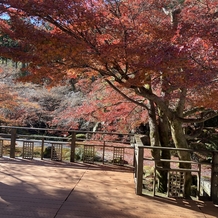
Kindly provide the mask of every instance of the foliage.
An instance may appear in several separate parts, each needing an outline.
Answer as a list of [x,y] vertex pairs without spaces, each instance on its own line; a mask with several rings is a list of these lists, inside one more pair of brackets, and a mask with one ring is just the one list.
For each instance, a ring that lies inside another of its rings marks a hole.
[[[146,99],[153,100],[170,119],[176,114],[181,120],[183,115],[176,112],[183,110],[181,107],[181,97],[185,91],[186,105],[187,109],[202,106],[216,109],[215,101],[217,68],[216,53],[217,45],[215,27],[217,23],[216,14],[216,1],[161,1],[150,0],[145,3],[139,0],[129,1],[80,1],[80,3],[73,1],[25,1],[6,0],[0,4],[0,10],[10,16],[10,21],[1,18],[1,28],[2,35],[7,34],[12,40],[16,40],[18,44],[15,48],[2,46],[0,52],[2,56],[9,57],[27,63],[29,73],[23,80],[30,79],[35,82],[45,82],[50,85],[63,82],[66,77],[84,79],[88,77],[101,77],[115,89],[128,99],[132,99],[137,104],[146,108]],[[132,96],[133,92],[142,97],[136,100]],[[131,94],[125,92],[125,88],[129,89]],[[194,114],[190,114],[186,117],[192,118]],[[195,114],[198,118],[199,113]]]
[[[61,125],[61,123],[65,123],[62,125],[69,128],[74,128],[78,127],[78,122],[82,119],[87,121],[96,123],[100,122],[102,125],[101,131],[114,131],[129,132],[137,126],[142,122],[147,122],[147,112],[140,106],[138,106],[122,97],[122,96],[110,87],[106,82],[102,82],[99,78],[90,85],[91,91],[88,92],[82,91],[86,95],[80,105],[74,105],[74,108],[70,105],[64,110],[56,116],[53,121],[52,125]],[[144,99],[134,94],[136,93],[132,92],[131,94],[127,88],[125,92],[130,94],[131,98],[136,99]],[[75,84],[78,86],[80,84]]]
[[6,124],[27,126],[36,127],[48,127],[53,119],[58,114],[63,111],[68,107],[72,107],[80,102],[82,97],[79,92],[75,93],[72,89],[71,85],[60,86],[54,87],[50,89],[46,89],[43,85],[39,85],[31,83],[14,82],[16,78],[19,73],[19,63],[17,70],[11,61],[7,61],[7,65],[6,63],[0,65],[1,73],[1,90],[0,113],[3,126]]
[[218,150],[218,137],[217,128],[204,128],[203,130],[197,139],[197,145],[198,143],[197,149],[201,148],[201,149],[205,148],[209,150]]
[[0,119],[1,125],[4,125],[8,123],[12,124],[17,123],[19,123],[19,121],[15,119],[14,119],[13,115],[17,108],[21,99],[20,98],[17,93],[10,84],[6,82],[10,76],[10,75],[14,73],[12,69],[8,69],[6,72],[5,70],[0,68],[0,79],[1,77],[0,86]]

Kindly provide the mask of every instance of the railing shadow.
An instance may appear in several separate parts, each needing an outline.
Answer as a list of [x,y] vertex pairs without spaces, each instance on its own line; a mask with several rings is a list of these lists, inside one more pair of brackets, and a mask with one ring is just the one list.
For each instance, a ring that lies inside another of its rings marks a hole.
[[11,163],[9,164],[19,164],[23,165],[25,164],[32,165],[36,165],[50,167],[54,167],[54,166],[58,168],[62,167],[67,168],[81,169],[98,170],[111,171],[124,172],[128,172],[132,173],[134,172],[134,168],[131,166],[124,166],[109,164],[103,164],[100,162],[96,162],[93,164],[86,163],[80,162],[73,162],[57,161],[53,161],[50,159],[46,159],[44,158],[43,160],[37,159],[32,159],[32,160],[17,158],[11,158],[4,157],[0,158],[0,163],[9,162]]
[[213,217],[218,217],[218,206],[214,205],[212,201],[207,201],[190,199],[180,198],[170,198],[158,196],[154,196],[142,195],[141,197],[149,200],[159,202],[157,203],[164,204],[173,205],[181,208],[185,208],[194,211],[199,212],[199,211],[206,215],[203,217],[207,217],[207,215],[209,215]]
[[121,166],[103,166],[79,163],[69,163],[35,160],[31,160],[0,158],[0,175],[1,179],[0,188],[0,209],[0,217],[9,218],[20,215],[22,217],[49,217],[56,218],[79,217],[93,217],[97,218],[108,217],[128,218],[155,217],[179,217],[177,216],[186,217],[217,217],[218,212],[217,208],[212,205],[212,202],[192,201],[184,199],[173,199],[158,197],[141,196],[135,195],[134,190],[133,178],[130,177],[128,171],[121,172],[121,171],[116,172],[116,168]]

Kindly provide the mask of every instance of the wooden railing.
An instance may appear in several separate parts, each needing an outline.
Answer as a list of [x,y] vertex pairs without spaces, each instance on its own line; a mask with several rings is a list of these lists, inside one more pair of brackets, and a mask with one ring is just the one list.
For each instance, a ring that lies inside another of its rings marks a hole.
[[[153,173],[153,190],[151,195],[156,196],[156,186],[158,179],[157,175],[157,171],[163,170],[168,172],[168,179],[167,184],[168,184],[166,196],[169,197],[170,189],[170,184],[172,183],[169,175],[173,172],[178,172],[179,175],[184,175],[187,171],[192,173],[197,174],[197,198],[202,197],[200,194],[200,190],[205,188],[201,186],[202,171],[202,167],[211,168],[211,174],[209,177],[211,185],[211,189],[209,195],[209,199],[213,200],[214,203],[218,204],[218,194],[217,196],[218,190],[218,151],[210,151],[212,155],[212,162],[201,162],[192,160],[188,161],[179,160],[178,158],[168,159],[162,159],[156,160],[152,157],[145,157],[146,151],[150,150],[167,150],[175,153],[180,151],[184,151],[193,154],[196,150],[188,149],[181,149],[169,147],[157,147],[147,146],[143,145],[139,136],[135,136],[135,142],[136,140],[135,147],[135,185],[136,195],[140,195],[144,194],[143,190],[144,186],[143,181],[147,178],[144,178],[144,170],[143,168],[147,166],[143,162],[153,162],[152,167],[154,168]],[[187,163],[191,165],[191,169],[180,168],[178,167],[162,168],[156,164],[162,162],[167,162],[171,163],[175,165],[182,163]],[[179,190],[181,187],[181,184],[177,183],[179,187],[175,188]],[[174,177],[176,180],[176,173]],[[178,197],[182,197],[179,194]],[[183,186],[184,189],[184,183]]]
[[[76,148],[81,147],[85,152],[88,147],[94,147],[95,150],[101,151],[102,155],[101,161],[103,164],[106,163],[106,156],[110,156],[106,153],[108,152],[113,153],[111,162],[115,164],[126,165],[133,166],[133,157],[134,159],[133,148],[129,145],[132,143],[133,135],[131,134],[116,133],[100,132],[82,131],[72,130],[68,131],[66,136],[63,137],[51,135],[52,133],[59,132],[60,135],[64,135],[65,130],[55,129],[36,128],[18,127],[4,126],[0,126],[0,139],[10,141],[10,149],[9,158],[15,158],[15,152],[16,144],[20,142],[26,141],[30,141],[35,143],[39,143],[41,147],[41,159],[43,159],[45,148],[48,143],[52,146],[58,143],[70,149],[70,163],[75,161]],[[50,135],[46,135],[30,134],[19,134],[19,131],[31,131],[40,131],[49,132]],[[127,164],[125,157],[129,154],[131,161]],[[116,161],[117,158],[120,153],[120,160]],[[3,128],[6,133],[3,133]],[[82,134],[83,138],[80,138]]]
[[[36,142],[40,143],[41,149],[41,159],[44,160],[44,156],[45,147],[49,145],[45,144],[48,143],[55,148],[56,145],[67,146],[70,151],[70,162],[76,161],[75,159],[76,149],[81,147],[86,154],[84,152],[84,161],[91,163],[95,161],[90,154],[93,153],[93,148],[102,152],[102,159],[101,161],[104,165],[107,161],[107,155],[113,153],[111,163],[126,166],[134,167],[135,171],[135,186],[136,194],[139,195],[143,194],[144,169],[146,161],[153,163],[154,168],[153,183],[153,189],[152,196],[156,195],[157,172],[162,170],[167,171],[169,176],[171,172],[183,172],[181,173],[189,172],[197,174],[198,179],[197,188],[197,195],[199,198],[202,170],[202,166],[207,164],[211,169],[211,173],[210,180],[211,184],[210,197],[218,205],[218,151],[212,151],[212,163],[203,163],[196,161],[184,161],[176,159],[164,159],[156,160],[151,157],[149,158],[145,156],[146,151],[154,149],[165,150],[176,152],[180,151],[193,152],[195,150],[187,149],[180,149],[169,147],[152,147],[143,145],[139,136],[131,134],[116,133],[81,131],[68,131],[68,136],[63,137],[50,135],[28,134],[19,134],[20,129],[28,131],[31,130],[49,132],[49,134],[57,132],[64,132],[64,130],[56,129],[33,128],[0,126],[0,156],[3,155],[2,145],[4,140],[8,140],[10,144],[9,158],[15,158],[16,145],[19,141]],[[169,167],[171,168],[160,168],[156,163],[161,161],[162,162],[168,162],[176,164],[183,163],[189,163],[197,166],[197,168],[191,169],[184,169]],[[127,155],[130,159],[129,164],[124,161]],[[81,134],[88,137],[78,138]],[[63,158],[57,159],[57,156],[55,160],[61,160]],[[2,129],[6,130],[5,132],[1,131]],[[170,176],[167,182],[169,183]],[[85,159],[86,155],[88,159]]]
[[135,136],[135,151],[134,149],[135,157],[135,177],[136,193],[137,195],[141,195],[142,194],[143,176],[143,166],[144,150],[144,146],[139,136]]

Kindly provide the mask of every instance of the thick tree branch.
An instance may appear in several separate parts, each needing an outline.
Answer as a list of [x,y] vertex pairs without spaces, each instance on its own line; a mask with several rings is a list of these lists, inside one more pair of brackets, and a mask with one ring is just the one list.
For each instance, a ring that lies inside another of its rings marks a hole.
[[181,88],[180,91],[180,96],[178,104],[176,110],[178,115],[181,116],[183,115],[183,113],[185,105],[186,97],[187,89],[185,88]]
[[197,108],[193,108],[190,110],[186,111],[183,113],[183,117],[185,117],[195,114],[195,113],[204,111],[206,109],[203,107],[195,107]]
[[136,101],[133,99],[129,97],[116,87],[112,82],[107,79],[104,80],[116,91],[122,96],[129,101],[135,103],[133,104],[137,104],[139,106],[146,108],[148,111],[147,105],[143,103],[141,103],[137,101]]
[[164,100],[163,100],[159,97],[144,87],[135,87],[135,89],[136,93],[154,102],[163,112],[168,118],[169,119],[171,120],[175,118],[175,112],[174,112],[169,108],[168,107],[165,102]]
[[212,111],[211,112],[206,114],[204,117],[197,119],[188,119],[182,118],[177,116],[177,120],[178,118],[181,122],[186,123],[201,123],[206,121],[217,116],[218,116],[218,112]]

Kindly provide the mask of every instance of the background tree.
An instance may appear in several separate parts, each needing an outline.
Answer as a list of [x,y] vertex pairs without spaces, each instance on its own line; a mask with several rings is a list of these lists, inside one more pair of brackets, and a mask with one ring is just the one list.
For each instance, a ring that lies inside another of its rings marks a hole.
[[51,127],[52,120],[61,112],[65,110],[67,106],[73,106],[76,102],[81,100],[82,97],[79,91],[76,93],[72,91],[71,85],[59,86],[54,87],[50,89],[46,89],[43,85],[34,84],[29,82],[27,83],[20,82],[16,82],[16,78],[20,77],[20,70],[21,64],[17,62],[17,69],[15,64],[9,60],[0,66],[1,71],[1,104],[0,104],[2,120],[2,125],[19,125],[31,127],[37,127],[41,128],[46,127]]
[[[125,98],[112,88],[105,82],[100,79],[96,79],[95,81],[87,84],[87,80],[84,81],[85,85],[81,79],[76,85],[76,89],[80,89],[83,94],[83,98],[79,100],[77,104],[72,105],[72,101],[70,104],[66,103],[66,108],[60,112],[59,110],[55,117],[56,117],[53,122],[57,125],[62,125],[68,128],[78,128],[79,120],[83,119],[85,121],[95,123],[102,123],[102,131],[108,131],[119,132],[124,133],[133,131],[142,123],[147,123],[147,112],[140,104],[140,103],[136,105],[135,103],[130,101]],[[139,102],[144,100],[139,96],[134,93],[135,92],[130,93],[129,88],[124,91],[128,93],[131,98],[136,100]]]

